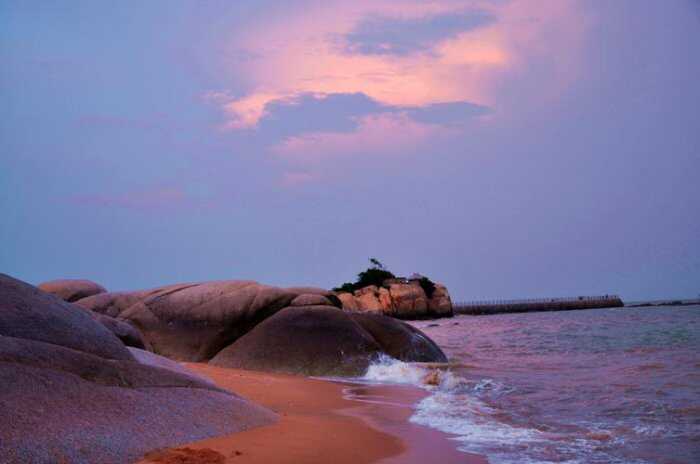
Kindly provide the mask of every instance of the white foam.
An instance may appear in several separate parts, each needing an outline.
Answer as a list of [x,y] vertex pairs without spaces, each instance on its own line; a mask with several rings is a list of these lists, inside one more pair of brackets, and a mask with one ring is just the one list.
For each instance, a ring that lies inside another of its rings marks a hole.
[[[520,452],[504,452],[504,445],[522,451],[526,446],[530,449],[545,446],[552,439],[557,438],[538,430],[512,426],[497,420],[494,415],[499,413],[478,398],[482,395],[489,395],[507,393],[513,389],[491,379],[482,379],[478,381],[470,381],[448,370],[435,369],[422,365],[403,362],[387,356],[382,356],[368,368],[363,381],[413,385],[432,392],[418,403],[410,420],[413,423],[433,428],[452,435],[454,440],[460,442],[458,449],[467,452],[486,453],[493,464],[528,463],[545,463],[554,461],[538,458],[529,459]],[[579,460],[565,460],[557,459],[558,463],[576,464]]]
[[[409,419],[414,423],[431,427],[451,434],[458,435],[460,440],[498,443],[506,439],[510,441],[529,440],[536,438],[539,432],[535,430],[524,429],[512,427],[493,421],[491,417],[496,411],[477,399],[476,394],[484,391],[505,390],[505,387],[490,379],[483,379],[477,382],[470,382],[448,370],[438,370],[400,361],[384,355],[370,366],[363,378],[369,381],[387,383],[397,383],[414,385],[434,393],[417,403],[415,414]],[[437,375],[438,384],[426,383],[426,378]]]
[[415,363],[408,363],[395,359],[383,354],[379,357],[377,361],[371,364],[365,374],[362,380],[373,382],[403,384],[413,385],[431,391],[457,391],[465,387],[467,384],[466,380],[450,371],[437,368],[426,367],[423,365]]
[[540,438],[541,432],[535,430],[513,427],[495,421],[489,416],[496,411],[476,399],[453,395],[449,393],[438,392],[425,398],[418,403],[415,414],[410,418],[411,422],[431,427],[453,435],[458,435],[460,441],[483,444],[488,443],[498,444],[506,440],[510,442],[528,441]]
[[423,387],[423,379],[428,375],[429,370],[425,368],[400,361],[386,355],[382,355],[375,363],[371,364],[363,378],[369,381],[388,383],[410,384]]

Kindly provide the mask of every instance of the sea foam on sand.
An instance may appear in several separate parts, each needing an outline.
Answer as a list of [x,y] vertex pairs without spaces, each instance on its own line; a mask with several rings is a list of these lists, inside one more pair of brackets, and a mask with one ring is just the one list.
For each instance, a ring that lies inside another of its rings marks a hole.
[[[410,422],[436,429],[455,436],[451,439],[459,442],[458,449],[465,452],[488,453],[490,462],[501,464],[549,461],[523,461],[522,456],[498,453],[505,442],[510,446],[530,446],[549,441],[556,438],[535,429],[511,426],[498,420],[494,417],[498,412],[479,399],[481,393],[495,394],[508,392],[508,388],[490,379],[482,379],[478,381],[470,381],[451,371],[448,364],[441,366],[432,364],[406,363],[387,356],[381,356],[368,368],[362,380],[372,383],[388,383],[413,385],[428,391],[429,395],[417,403]],[[580,461],[574,460],[565,461],[571,464]]]

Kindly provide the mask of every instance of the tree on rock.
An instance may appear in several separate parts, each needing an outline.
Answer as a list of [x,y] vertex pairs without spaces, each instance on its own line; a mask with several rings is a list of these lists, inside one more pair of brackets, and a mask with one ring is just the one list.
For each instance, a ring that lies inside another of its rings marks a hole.
[[381,287],[386,279],[393,279],[397,277],[387,269],[385,265],[375,258],[369,258],[371,265],[368,269],[359,273],[356,282],[353,283],[347,282],[340,286],[333,289],[334,291],[341,292],[349,292],[351,293],[358,289],[373,285]]

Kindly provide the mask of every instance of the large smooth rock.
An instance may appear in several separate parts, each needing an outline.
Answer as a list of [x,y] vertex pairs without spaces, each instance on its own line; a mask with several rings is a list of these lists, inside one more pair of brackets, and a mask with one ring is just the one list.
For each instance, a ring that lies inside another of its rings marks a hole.
[[107,290],[102,286],[92,281],[83,279],[61,279],[59,280],[54,280],[42,283],[38,285],[39,289],[45,292],[50,293],[68,302],[73,302],[83,298],[106,292]]
[[210,379],[200,374],[193,372],[182,364],[178,362],[145,350],[133,347],[128,347],[128,349],[134,357],[136,361],[144,365],[166,369],[208,384],[213,386],[214,382]]
[[136,326],[144,337],[147,346],[157,353],[181,361],[206,361],[245,334],[262,321],[291,304],[300,295],[305,296],[296,303],[307,303],[319,302],[335,304],[330,298],[335,298],[339,307],[340,301],[330,292],[320,289],[299,287],[287,289],[263,285],[253,281],[236,281],[235,280],[173,285],[152,290],[129,293],[103,294],[80,300],[77,304],[94,311],[128,320]]
[[130,323],[126,321],[117,319],[103,314],[93,313],[97,321],[99,322],[114,334],[122,343],[128,347],[133,347],[142,349],[146,348],[144,341],[139,331]]
[[144,453],[155,448],[172,446],[217,435],[235,432],[274,421],[276,416],[268,410],[196,378],[175,371],[138,362],[117,338],[86,311],[6,275],[0,275],[0,417],[6,426],[0,427],[0,463],[5,464],[34,463],[91,463],[118,464],[132,462]]
[[290,287],[283,288],[290,292],[298,295],[307,294],[315,294],[324,296],[328,296],[330,292],[327,290],[319,287],[300,286]]
[[408,362],[445,362],[446,358],[440,349],[424,334],[402,322],[382,315],[363,313],[352,313],[324,306],[314,307],[292,307],[284,309],[268,319],[213,358],[210,362],[218,366],[322,376],[358,376],[363,374],[381,352]]
[[403,322],[387,316],[369,313],[349,313],[350,317],[370,333],[380,346],[383,352],[394,358],[408,362],[447,362],[447,358],[437,344],[421,331]]
[[74,349],[106,358],[129,360],[133,358],[119,339],[109,330],[97,321],[89,314],[77,307],[26,283],[13,278],[4,274],[0,274],[0,335],[46,342]]
[[301,294],[293,299],[289,306],[334,306],[332,302],[329,299],[322,295],[316,294]]
[[139,331],[130,323],[126,321],[117,319],[106,314],[101,314],[85,308],[79,305],[74,305],[73,308],[79,308],[80,312],[85,312],[115,335],[124,345],[140,348],[145,348],[145,343]]
[[169,287],[160,287],[162,288],[146,291],[122,292],[111,292],[95,295],[76,301],[75,304],[92,311],[112,317],[117,317],[124,311],[135,304],[154,294],[158,293],[159,291],[163,292]]
[[110,360],[60,346],[37,341],[0,336],[0,418],[11,427],[0,427],[0,461],[4,464],[52,464],[64,462],[74,464],[124,464],[133,462],[145,453],[156,448],[175,446],[200,439],[236,432],[273,422],[277,417],[268,410],[192,377],[184,376],[166,369],[154,368],[132,361]]
[[284,309],[260,324],[247,334],[213,358],[210,363],[218,366],[322,376],[350,376],[363,374],[373,358],[377,356],[381,348],[371,335],[358,324],[344,311],[326,306],[317,307],[291,307]]

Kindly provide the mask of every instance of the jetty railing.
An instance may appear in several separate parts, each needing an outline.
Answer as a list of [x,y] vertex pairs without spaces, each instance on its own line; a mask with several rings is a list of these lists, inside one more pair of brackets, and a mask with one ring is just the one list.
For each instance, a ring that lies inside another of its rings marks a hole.
[[473,315],[543,311],[555,311],[599,308],[620,307],[625,306],[618,295],[605,295],[601,296],[584,296],[560,298],[503,299],[456,302],[453,307],[455,314],[469,314]]

